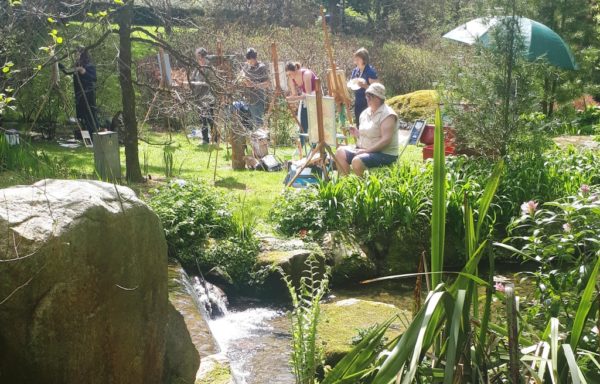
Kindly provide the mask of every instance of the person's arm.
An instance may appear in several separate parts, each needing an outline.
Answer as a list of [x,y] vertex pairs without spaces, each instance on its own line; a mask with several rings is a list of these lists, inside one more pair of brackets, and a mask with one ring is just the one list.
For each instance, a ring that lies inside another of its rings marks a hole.
[[379,81],[377,74],[370,66],[369,69],[366,73],[367,77],[366,81],[360,84],[362,88],[368,88],[370,84],[378,83]]
[[257,81],[254,86],[259,89],[267,89],[271,88],[271,84],[269,75],[269,71],[265,64],[264,66],[263,64],[263,70],[261,71],[261,75],[262,75]]
[[67,72],[66,68],[62,63],[58,63],[58,67],[61,71],[62,72],[66,75],[72,75],[74,72],[74,70],[68,71]]
[[305,85],[306,93],[309,94],[313,94],[315,90],[314,88],[313,90],[312,79],[312,75],[313,75],[312,71],[308,70],[306,70],[303,76],[303,81]]
[[88,77],[90,81],[95,82],[97,81],[96,69],[94,65],[89,65],[83,68],[83,74],[80,70],[80,74]]
[[295,94],[297,92],[296,87],[293,80],[289,77],[287,79],[288,91],[288,95],[285,100],[291,103],[304,99],[304,96]]
[[396,128],[396,118],[394,115],[390,115],[382,121],[380,126],[381,134],[381,138],[369,148],[359,149],[356,154],[365,153],[370,153],[379,152],[390,144],[394,136],[394,131]]

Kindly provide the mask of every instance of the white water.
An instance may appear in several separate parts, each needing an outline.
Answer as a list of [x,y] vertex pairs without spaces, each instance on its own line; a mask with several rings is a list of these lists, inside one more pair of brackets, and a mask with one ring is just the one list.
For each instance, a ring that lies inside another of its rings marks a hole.
[[237,311],[233,310],[221,317],[209,322],[212,331],[221,349],[230,360],[231,368],[238,384],[263,384],[267,383],[280,384],[291,384],[295,381],[289,365],[290,355],[290,348],[289,319],[282,311],[261,307]]

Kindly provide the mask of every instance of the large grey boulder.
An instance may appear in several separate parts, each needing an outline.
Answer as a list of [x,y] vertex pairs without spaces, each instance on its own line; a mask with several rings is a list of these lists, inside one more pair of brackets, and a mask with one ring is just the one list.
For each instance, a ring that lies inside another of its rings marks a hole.
[[[159,383],[172,375],[164,369],[169,306],[167,287],[167,250],[164,236],[158,217],[128,188],[95,181],[75,181],[45,180],[32,185],[0,190],[0,383],[81,383]],[[171,325],[181,320],[171,313]]]

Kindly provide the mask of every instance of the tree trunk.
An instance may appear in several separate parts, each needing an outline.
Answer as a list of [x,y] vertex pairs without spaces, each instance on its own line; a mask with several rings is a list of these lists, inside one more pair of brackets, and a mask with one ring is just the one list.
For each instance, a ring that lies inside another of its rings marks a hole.
[[136,113],[135,93],[132,80],[132,53],[131,30],[133,15],[133,10],[134,0],[129,0],[122,7],[117,18],[117,22],[119,26],[119,60],[118,64],[119,74],[119,79],[121,90],[125,137],[123,139],[125,147],[126,167],[126,177],[128,181],[135,182],[143,182],[144,179],[142,175],[139,161],[138,144],[138,131]]

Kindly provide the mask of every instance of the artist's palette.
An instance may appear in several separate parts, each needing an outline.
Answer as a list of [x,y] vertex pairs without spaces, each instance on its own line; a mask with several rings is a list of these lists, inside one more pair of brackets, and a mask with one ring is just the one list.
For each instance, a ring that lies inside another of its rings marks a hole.
[[353,78],[347,82],[347,87],[354,91],[359,90],[361,87],[361,78]]

